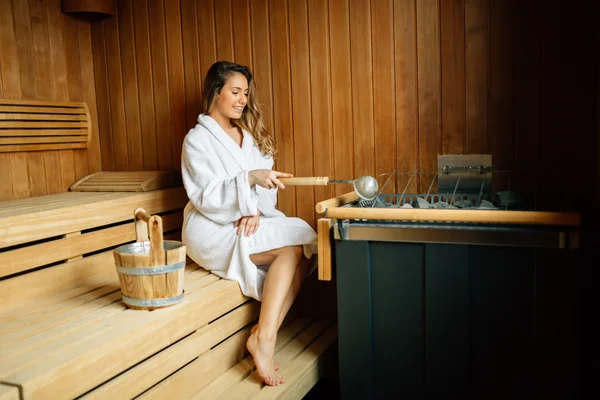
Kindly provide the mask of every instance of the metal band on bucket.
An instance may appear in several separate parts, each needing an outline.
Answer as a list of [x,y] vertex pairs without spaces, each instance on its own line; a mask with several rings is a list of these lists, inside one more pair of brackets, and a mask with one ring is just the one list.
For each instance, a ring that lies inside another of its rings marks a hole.
[[173,305],[183,300],[184,296],[184,292],[180,293],[182,294],[169,298],[151,299],[138,299],[132,298],[122,295],[122,299],[125,304],[130,306],[141,307],[157,307],[168,306]]
[[163,274],[176,271],[180,269],[185,267],[185,260],[177,263],[161,266],[139,268],[131,267],[116,266],[117,271],[122,274],[129,275],[143,276]]

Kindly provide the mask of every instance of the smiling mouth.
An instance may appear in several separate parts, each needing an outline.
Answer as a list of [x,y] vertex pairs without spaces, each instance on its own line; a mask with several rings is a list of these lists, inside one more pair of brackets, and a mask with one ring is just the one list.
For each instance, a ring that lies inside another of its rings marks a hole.
[[232,107],[237,111],[238,111],[242,112],[244,108],[245,107]]

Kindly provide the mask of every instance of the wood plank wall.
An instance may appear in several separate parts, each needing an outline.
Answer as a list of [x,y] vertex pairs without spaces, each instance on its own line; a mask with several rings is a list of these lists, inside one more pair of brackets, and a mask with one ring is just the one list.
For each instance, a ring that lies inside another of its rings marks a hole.
[[96,99],[93,68],[91,31],[89,22],[61,14],[61,0],[0,0],[0,98],[13,99],[70,101],[84,101],[88,103],[93,123],[93,137],[90,149],[4,153],[0,154],[0,200],[6,200],[62,192],[66,191],[78,179],[90,173],[101,170],[99,138],[97,127]]
[[[342,179],[387,173],[397,168],[406,173],[389,182],[385,192],[401,192],[415,170],[422,172],[407,187],[408,192],[426,192],[437,168],[437,154],[492,153],[495,170],[512,172],[494,174],[494,189],[513,189],[532,196],[540,208],[575,209],[577,199],[591,200],[595,178],[594,79],[592,13],[559,0],[119,0],[116,17],[91,24],[103,165],[105,170],[126,170],[179,168],[181,145],[185,133],[196,123],[203,77],[215,60],[231,60],[252,67],[259,84],[259,95],[267,110],[267,126],[275,135],[280,153],[276,168],[302,176],[316,175]],[[351,190],[348,186],[286,190],[280,195],[280,208],[288,215],[297,215],[315,225],[314,202]]]

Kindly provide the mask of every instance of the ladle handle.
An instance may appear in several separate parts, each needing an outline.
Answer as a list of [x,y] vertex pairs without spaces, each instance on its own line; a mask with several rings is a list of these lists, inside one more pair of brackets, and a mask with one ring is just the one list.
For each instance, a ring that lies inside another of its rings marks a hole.
[[284,185],[295,186],[305,186],[324,185],[328,185],[329,177],[294,177],[290,178],[278,178]]

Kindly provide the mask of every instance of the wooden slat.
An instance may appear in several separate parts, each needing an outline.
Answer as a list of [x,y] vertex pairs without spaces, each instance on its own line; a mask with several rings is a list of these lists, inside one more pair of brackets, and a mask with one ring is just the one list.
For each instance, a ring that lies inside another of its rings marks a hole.
[[43,153],[33,152],[28,155],[28,170],[30,177],[30,187],[32,196],[39,196],[47,194],[47,184],[45,174],[45,166]]
[[19,390],[17,386],[13,386],[4,384],[0,384],[0,400],[19,400],[20,398],[19,394]]
[[133,210],[138,207],[143,207],[148,213],[154,213],[181,208],[187,203],[187,197],[183,188],[173,188],[164,190],[138,193],[116,194],[113,199],[97,203],[76,205],[72,207],[53,208],[45,211],[17,214],[0,219],[0,248],[64,234],[70,232],[96,227],[133,218]]
[[[313,150],[314,176],[334,176],[333,142],[331,91],[331,68],[329,36],[329,16],[327,3],[319,0],[308,0],[309,40],[309,47],[311,94],[310,103],[317,106],[312,108]],[[315,203],[333,197],[333,185],[315,186]]]
[[440,1],[440,15],[441,65],[444,65],[441,69],[441,114],[442,123],[441,154],[464,154],[465,146],[466,113],[465,96],[465,0]]
[[46,172],[47,188],[48,194],[52,194],[62,192],[59,152],[57,151],[44,151],[44,164]]
[[77,19],[75,16],[62,13],[62,22],[65,45],[66,70],[67,74],[69,101],[83,101],[82,83],[82,79],[80,67],[80,59],[77,28]]
[[56,144],[65,143],[87,143],[87,136],[80,136],[69,135],[71,136],[59,137],[50,137],[46,136],[40,137],[10,137],[6,138],[0,136],[0,145],[37,144],[52,143]]
[[[121,301],[121,293],[119,284],[110,284],[98,289],[94,293],[103,295],[94,297],[89,301],[66,307],[53,314],[27,320],[16,319],[12,324],[14,329],[10,329],[2,334],[2,354],[0,358],[2,362],[0,369],[5,376],[20,371],[25,364],[34,365],[59,350],[65,351],[76,343],[90,339],[104,331],[118,326],[123,319],[142,317],[133,310],[128,309]],[[185,275],[186,292],[188,296],[200,291],[218,282],[221,279],[211,274],[204,274],[200,271]],[[190,333],[196,329],[192,325]]]
[[[202,51],[203,46],[199,46],[198,38],[203,36],[199,34],[198,18],[199,12],[209,6],[212,13],[213,7],[213,1],[207,1],[200,2],[192,1],[187,1],[181,5],[181,25],[184,32],[182,36],[183,57],[183,61],[185,84],[185,99],[186,133],[197,124],[197,118],[200,110],[201,94],[201,87],[205,74],[200,71],[198,61],[199,51]],[[207,35],[210,35],[211,25],[204,25],[207,30]],[[208,61],[208,67],[217,60],[215,58],[212,62]],[[217,44],[213,43],[213,47]]]
[[74,154],[72,150],[66,150],[64,149],[60,151],[61,184],[61,191],[67,191],[70,186],[76,181],[75,175],[74,162]]
[[[111,253],[101,253],[70,263],[66,263],[26,274],[22,276],[2,281],[2,288],[3,298],[16,304],[20,302],[38,300],[50,295],[54,295],[67,288],[71,288],[85,283],[92,284],[97,287],[111,284],[118,285],[118,278],[114,271],[114,266],[110,267],[114,261]],[[85,276],[75,273],[85,271]],[[24,288],[28,288],[25,292]]]
[[43,129],[50,128],[87,128],[87,122],[71,122],[67,121],[61,122],[54,122],[36,121],[32,122],[20,121],[12,121],[2,120],[0,123],[0,133],[2,129],[21,128],[39,128]]
[[[211,65],[218,60],[217,53],[217,46],[214,1],[204,1],[202,2],[196,2],[197,10],[197,22],[200,29],[196,32],[197,38],[197,42],[199,47],[197,55],[199,59],[199,90],[203,88],[205,77]],[[185,10],[186,5],[184,2],[183,6]],[[182,22],[186,19],[181,18]],[[184,57],[187,57],[184,51]],[[185,45],[185,37],[184,42]]]
[[217,58],[220,60],[232,61],[235,59],[234,54],[234,36],[233,32],[234,28],[232,24],[232,0],[221,0],[214,3],[215,22],[219,33],[216,37],[217,51]]
[[28,1],[13,1],[13,13],[15,24],[15,30],[19,60],[21,84],[21,89],[23,98],[35,99],[38,97],[37,90],[35,65],[33,61],[34,59],[33,38],[31,24],[30,6]]
[[375,176],[375,148],[373,118],[373,74],[371,40],[372,31],[369,2],[358,0],[349,0],[350,22],[351,67],[352,75],[352,120],[354,131],[354,173],[356,178],[366,175]]
[[[125,307],[121,300],[122,293],[117,285],[108,285],[95,292],[102,295],[87,302],[68,308],[49,316],[36,319],[19,327],[17,322],[17,329],[3,333],[1,337],[2,353],[0,357],[4,376],[20,370],[22,364],[34,365],[53,353],[58,349],[66,350],[73,344],[102,333],[104,330],[116,327],[120,320],[136,318],[135,312]],[[213,284],[220,279],[212,274],[193,273],[186,275],[186,292],[188,296]],[[190,326],[191,331],[196,330]]]
[[148,191],[168,188],[182,185],[180,172],[176,171],[155,171],[133,172],[134,171],[123,174],[114,172],[102,172],[93,174],[85,177],[74,183],[70,188],[71,191]]
[[[0,6],[3,11],[0,15],[0,43],[2,43],[2,50],[0,53],[0,71],[2,76],[3,96],[7,98],[22,98],[20,78],[20,69],[15,29],[13,1],[9,0],[0,0]],[[0,99],[0,105],[6,100]]]
[[0,120],[20,120],[25,121],[29,120],[36,121],[48,121],[52,120],[67,121],[67,120],[74,121],[87,121],[85,114],[52,114],[30,113],[10,113],[4,108],[0,107]]
[[[130,242],[135,240],[135,229],[131,223],[83,234],[72,237],[61,239],[0,253],[0,277],[31,269],[40,266],[69,259],[74,257]],[[182,222],[182,213],[173,213],[162,217],[164,231],[166,232],[181,226]]]
[[82,84],[83,98],[88,108],[90,119],[90,141],[88,145],[87,157],[88,161],[88,173],[99,171],[101,168],[100,141],[99,136],[100,132],[98,128],[98,118],[94,77],[90,23],[86,21],[78,20],[77,28]]
[[465,222],[492,224],[534,225],[579,226],[581,221],[580,213],[564,212],[524,211],[490,210],[463,210],[459,212],[455,210],[431,209],[395,209],[355,208],[336,208],[328,208],[328,217],[342,219],[363,219],[386,220]]
[[332,221],[328,218],[322,218],[318,220],[318,276],[319,280],[331,281],[332,277],[332,259],[331,238],[330,240]]
[[[126,119],[124,101],[124,86],[122,70],[122,61],[120,57],[121,52],[119,40],[118,15],[114,18],[103,19],[104,33],[104,46],[106,61],[106,70],[107,76],[100,77],[103,79],[108,79],[107,96],[106,102],[109,102],[106,106],[110,107],[110,115],[104,114],[105,122],[111,125],[111,130],[112,148],[108,149],[114,163],[114,169],[127,171],[129,169],[129,141],[127,135]],[[101,153],[104,157],[104,148]],[[138,131],[131,134],[137,135]],[[99,129],[103,129],[101,125]]]
[[[373,105],[375,160],[375,176],[392,172],[397,168],[396,155],[397,140],[396,135],[396,107],[395,100],[397,96],[389,97],[390,89],[395,87],[394,64],[394,15],[389,11],[394,9],[392,0],[371,2],[371,12],[372,42],[378,44],[373,46]],[[385,188],[385,193],[397,193],[395,186],[395,180],[390,180]],[[379,187],[382,187],[388,176],[384,175]]]
[[[206,385],[199,392],[197,388],[189,391],[194,394],[189,398],[200,399],[216,399],[229,389],[233,385],[237,384],[246,378],[254,370],[255,366],[252,356],[249,355],[226,372],[222,374],[216,379]],[[297,318],[290,323],[278,332],[278,338],[275,349],[276,353],[293,340],[311,323],[311,319],[307,318]]]
[[32,32],[35,56],[37,88],[39,100],[53,100],[53,91],[52,72],[49,67],[51,58],[49,43],[48,20],[45,2],[41,0],[30,0]]
[[173,152],[172,148],[174,136],[171,131],[170,116],[169,76],[168,69],[165,16],[164,5],[162,1],[149,1],[148,7],[152,61],[152,84],[154,88],[155,98],[154,104],[156,127],[157,169],[162,170],[172,169],[175,164],[180,164],[180,159],[173,160],[172,156]]
[[67,62],[67,55],[64,30],[63,25],[63,16],[61,8],[61,4],[55,1],[47,1],[46,5],[49,29],[49,42],[50,46],[51,62],[48,67],[52,70],[54,94],[54,100],[61,101],[69,101],[69,96]]
[[241,360],[245,354],[245,344],[249,336],[250,328],[247,328],[240,331],[210,351],[204,354],[176,374],[140,396],[139,399],[162,399],[166,397],[181,398],[185,398],[185,394],[192,393],[201,388],[219,376]]
[[[284,347],[276,350],[275,356],[281,366],[280,373],[285,379],[283,372],[286,365],[291,364],[292,360],[300,355],[306,347],[318,337],[320,333],[330,325],[329,321],[321,319],[314,322],[310,325]],[[222,400],[238,400],[250,398],[256,395],[264,385],[257,371],[254,371],[244,379],[231,387],[218,398]]]
[[13,136],[59,136],[57,135],[65,136],[69,136],[86,135],[86,137],[89,135],[87,129],[77,129],[73,130],[65,129],[48,129],[26,130],[12,130],[0,130],[0,136],[6,137]]
[[[86,115],[86,110],[82,107],[73,107],[71,108],[62,106],[53,106],[53,104],[59,104],[59,102],[46,102],[44,106],[26,105],[31,102],[21,100],[17,101],[13,100],[5,99],[5,101],[12,101],[5,104],[0,105],[0,111],[4,113],[17,113],[36,114],[44,114],[50,116],[55,114],[62,115],[73,115],[75,119],[79,115]],[[10,105],[15,103],[16,105]],[[23,105],[18,105],[19,104],[25,104]]]
[[[59,111],[62,112],[70,112],[67,110],[71,110],[71,113],[80,113],[85,106],[85,103],[79,101],[57,100],[41,100],[17,99],[8,97],[0,99],[0,104],[2,107],[7,106],[18,106],[16,107],[32,106],[31,110],[39,110],[44,113],[49,112],[54,109],[64,109],[67,111]],[[26,107],[29,111],[30,107]]]
[[466,154],[488,153],[488,137],[487,133],[488,115],[488,92],[489,86],[488,82],[489,36],[489,0],[465,0],[465,71],[466,85],[465,90],[466,100],[466,124],[465,128]]
[[[288,173],[295,174],[293,125],[292,114],[292,103],[290,87],[291,81],[290,77],[289,18],[287,0],[274,0],[269,2],[270,18],[269,23],[270,29],[273,84],[273,99],[275,116],[273,129],[278,148],[277,170]],[[289,190],[278,190],[278,208],[285,214],[290,216],[296,214],[296,198],[295,191]]]
[[[30,191],[27,167],[27,156],[23,153],[10,154],[10,160],[13,189],[13,194],[15,198],[22,198],[31,196]],[[6,146],[2,149],[7,149],[14,148],[18,150],[19,146]],[[32,145],[33,147],[37,147],[39,145]]]
[[261,102],[265,108],[266,112],[263,120],[268,131],[274,135],[274,126],[273,117],[274,115],[272,83],[271,64],[271,50],[270,37],[269,14],[269,5],[267,0],[253,0],[251,8],[252,43],[253,57],[253,72],[259,88]]
[[[117,2],[117,9],[119,32],[119,42],[120,46],[122,63],[124,84],[124,101],[127,130],[127,134],[130,146],[135,150],[129,153],[130,168],[134,170],[139,170],[143,169],[143,158],[141,128],[139,105],[139,90],[138,83],[134,32],[133,7],[131,0]],[[144,2],[138,2],[139,7],[146,3]]]
[[337,327],[335,324],[324,333],[307,349],[288,366],[282,368],[282,373],[287,374],[286,384],[280,385],[276,387],[264,387],[255,398],[256,400],[267,399],[302,399],[308,392],[318,381],[324,372],[319,367],[319,357],[337,340]]
[[[169,82],[169,92],[171,109],[170,120],[170,133],[173,139],[173,158],[176,169],[180,169],[181,152],[184,137],[186,133],[185,124],[185,91],[184,74],[182,40],[181,19],[180,5],[179,2],[166,2],[165,7],[165,11],[167,42],[167,47]],[[212,32],[212,29],[207,31]]]
[[248,66],[253,71],[253,62],[252,57],[253,47],[253,43],[251,39],[251,29],[252,31],[250,20],[251,11],[250,6],[251,0],[239,0],[234,3],[234,12],[232,12],[232,22],[234,37],[234,46],[235,62],[239,64]]
[[150,388],[200,355],[208,351],[214,346],[240,329],[247,325],[258,317],[259,303],[255,302],[250,302],[200,329],[189,337],[160,353],[146,360],[141,364],[99,387],[89,394],[82,398],[87,399],[100,399],[114,397],[122,397],[133,398]]
[[15,358],[20,354],[30,351],[35,352],[37,348],[53,339],[61,337],[75,330],[80,329],[102,318],[108,318],[112,315],[124,311],[123,307],[112,308],[110,312],[106,311],[112,304],[121,301],[121,294],[117,285],[111,285],[103,288],[104,293],[91,301],[85,303],[44,319],[8,332],[3,332],[0,338],[0,347],[3,351],[0,358],[4,364]]
[[[152,68],[152,59],[150,33],[150,29],[148,17],[148,7],[146,2],[140,3],[132,2],[136,4],[135,11],[134,25],[135,41],[135,49],[138,77],[138,82],[140,93],[145,93],[140,98],[141,138],[139,142],[130,140],[130,145],[128,157],[131,157],[135,152],[139,152],[143,154],[143,169],[150,170],[158,170],[157,147],[156,117],[154,104],[156,96],[152,80],[153,73]],[[128,137],[135,136],[137,132],[129,132]],[[133,169],[130,165],[130,170]]]
[[[201,326],[221,315],[247,300],[241,293],[236,282],[225,280],[220,280],[205,288],[192,293],[181,303],[176,306],[145,313],[135,313],[135,318],[131,317],[131,313],[124,312],[116,318],[111,319],[111,325],[104,331],[93,325],[88,332],[81,332],[81,339],[73,342],[66,348],[59,349],[36,362],[35,368],[22,363],[20,370],[5,376],[5,382],[18,382],[23,385],[25,396],[36,396],[46,397],[58,391],[66,397],[76,397],[118,373],[155,353],[163,347],[162,343],[171,343],[187,335],[193,327],[188,321],[195,321],[196,326]],[[123,352],[127,352],[128,358],[120,357]],[[236,344],[236,349],[240,348],[242,342]],[[103,365],[103,369],[98,369],[98,365]],[[83,376],[87,378],[76,379]]]
[[[351,70],[350,35],[350,25],[348,5],[348,0],[332,0],[329,5],[330,42],[331,50],[331,68],[333,143],[334,179],[354,179],[354,169],[355,161],[353,121],[353,92]],[[348,189],[341,185],[335,185],[335,195],[342,195]]]
[[104,24],[103,20],[91,23],[91,36],[93,56],[95,89],[97,100],[98,126],[99,132],[103,132],[99,142],[100,146],[101,164],[103,170],[110,171],[115,170],[114,142],[112,132],[112,112],[110,104],[108,73],[108,57],[106,47],[106,42]]
[[[490,38],[489,91],[495,94],[489,100],[489,122],[488,126],[489,150],[492,155],[494,169],[501,171],[514,169],[516,137],[515,124],[514,91],[514,39],[514,18],[519,7],[518,1],[513,0],[499,1],[490,1]],[[494,192],[511,189],[509,183],[515,177],[504,173],[495,173],[493,177],[492,188]],[[565,97],[563,93],[557,93],[556,74],[552,73],[550,78],[551,82],[546,96],[541,92],[541,100],[558,95],[554,101],[550,102],[554,106]],[[549,122],[547,128],[551,129],[561,125],[557,119],[562,114],[557,111],[552,119],[540,119]],[[562,170],[557,170],[550,181],[543,182],[547,174],[540,175],[540,183],[545,183],[544,187],[550,187],[556,180]],[[547,166],[553,164],[557,154],[553,154],[548,160]],[[543,154],[549,154],[540,149],[540,161],[543,165]],[[556,66],[555,62],[549,60],[547,65]],[[550,136],[554,137],[562,137],[562,128],[559,134]],[[551,48],[555,48],[557,42],[553,41]],[[548,69],[542,69],[542,74]]]
[[[290,43],[291,85],[295,88],[292,92],[293,118],[294,159],[303,161],[295,164],[295,176],[314,176],[313,163],[313,135],[311,123],[312,118],[311,107],[306,107],[306,104],[310,104],[311,98],[310,70],[309,57],[309,36],[307,6],[306,2],[290,2],[289,6],[290,18]],[[296,215],[311,225],[315,226],[314,201],[314,186],[301,186],[294,188],[296,195]]]
[[[418,81],[418,102],[419,106],[418,117],[419,155],[419,168],[424,172],[437,171],[437,155],[440,150],[441,122],[440,99],[440,56],[439,47],[440,39],[439,2],[435,0],[416,1],[416,10],[417,20],[416,24],[418,71],[417,75]],[[430,183],[421,180],[418,187],[419,193],[427,191]]]

